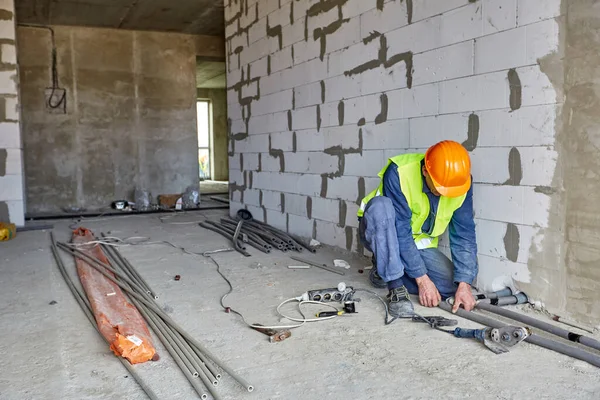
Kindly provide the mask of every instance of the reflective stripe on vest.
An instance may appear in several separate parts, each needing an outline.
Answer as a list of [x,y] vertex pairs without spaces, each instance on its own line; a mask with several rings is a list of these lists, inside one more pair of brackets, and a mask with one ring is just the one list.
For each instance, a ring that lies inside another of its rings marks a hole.
[[361,218],[369,201],[375,197],[383,195],[383,177],[387,169],[392,162],[398,166],[398,173],[400,180],[400,188],[405,197],[412,212],[411,225],[414,240],[418,249],[433,248],[437,247],[439,236],[443,234],[451,220],[453,214],[464,202],[466,195],[455,198],[440,196],[437,212],[431,233],[422,233],[422,227],[430,213],[430,206],[429,199],[423,191],[423,180],[421,166],[421,162],[424,158],[424,154],[403,154],[389,159],[387,165],[379,172],[380,182],[379,187],[367,195],[362,201],[357,214]]

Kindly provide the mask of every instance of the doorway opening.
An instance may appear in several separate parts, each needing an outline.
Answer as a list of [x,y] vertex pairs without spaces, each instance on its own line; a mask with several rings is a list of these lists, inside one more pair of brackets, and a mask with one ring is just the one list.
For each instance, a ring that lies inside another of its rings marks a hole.
[[200,190],[202,195],[228,193],[229,167],[228,144],[229,136],[228,132],[227,105],[226,66],[224,60],[217,59],[197,58],[197,102],[198,142],[198,157]]
[[198,135],[198,149],[199,171],[199,177],[200,181],[209,180],[212,178],[211,171],[211,152],[212,132],[211,115],[212,113],[210,100],[199,100],[197,102],[197,113]]

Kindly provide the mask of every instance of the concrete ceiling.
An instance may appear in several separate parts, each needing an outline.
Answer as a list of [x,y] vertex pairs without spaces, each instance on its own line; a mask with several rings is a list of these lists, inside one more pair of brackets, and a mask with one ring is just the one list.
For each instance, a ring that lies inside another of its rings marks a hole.
[[197,88],[218,89],[222,89],[226,88],[226,67],[225,62],[213,61],[208,61],[198,60],[197,65]]
[[17,18],[19,23],[24,23],[50,25],[71,25],[142,30],[165,31],[204,35],[224,36],[224,9],[223,0],[16,0],[16,7]]

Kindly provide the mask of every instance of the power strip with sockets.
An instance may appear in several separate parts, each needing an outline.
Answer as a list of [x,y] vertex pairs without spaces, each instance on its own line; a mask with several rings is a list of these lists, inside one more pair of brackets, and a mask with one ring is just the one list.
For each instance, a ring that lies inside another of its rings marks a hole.
[[333,288],[309,291],[307,292],[309,300],[313,301],[324,302],[334,302],[351,301],[355,290],[351,287],[347,287],[342,291],[338,290],[338,288]]

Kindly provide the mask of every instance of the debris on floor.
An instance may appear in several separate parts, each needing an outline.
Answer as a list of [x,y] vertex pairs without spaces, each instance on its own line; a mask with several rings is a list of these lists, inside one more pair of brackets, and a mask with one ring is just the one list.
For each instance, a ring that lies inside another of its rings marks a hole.
[[0,241],[6,241],[10,240],[16,236],[17,230],[16,225],[11,223],[0,222]]
[[334,266],[337,267],[346,269],[350,269],[350,265],[347,261],[338,259],[335,259],[334,262]]
[[158,196],[158,200],[159,206],[165,209],[169,209],[174,208],[177,202],[181,197],[181,194],[164,194]]

